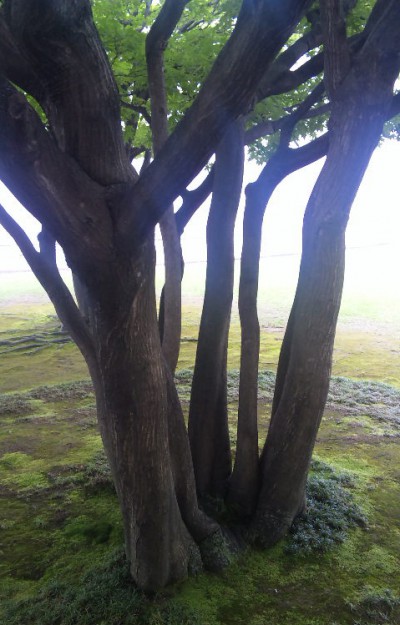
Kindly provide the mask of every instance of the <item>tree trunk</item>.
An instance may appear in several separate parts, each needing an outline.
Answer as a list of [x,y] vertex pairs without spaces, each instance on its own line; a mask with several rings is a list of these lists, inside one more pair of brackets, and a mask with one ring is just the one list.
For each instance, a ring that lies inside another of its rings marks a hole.
[[229,485],[228,501],[236,510],[240,516],[249,517],[254,510],[257,498],[259,485],[258,416],[258,371],[260,340],[260,331],[257,310],[258,279],[263,217],[268,200],[281,178],[276,178],[273,171],[267,185],[254,183],[246,188],[246,202],[243,225],[243,242],[240,273],[239,296],[239,311],[241,326],[241,350],[237,440],[235,463]]
[[243,170],[243,140],[241,123],[237,122],[231,126],[217,150],[213,195],[207,227],[207,262],[206,289],[200,327],[191,397],[189,417],[189,435],[198,492],[201,497],[223,498],[226,492],[227,484],[231,471],[231,456],[227,412],[226,368],[229,326],[233,292],[234,254],[233,241],[234,227],[241,189]]
[[379,106],[362,107],[363,92],[351,87],[350,91],[332,111],[332,125],[334,130],[325,164],[307,206],[303,228],[303,250],[298,285],[278,368],[276,394],[271,422],[261,461],[262,485],[255,517],[252,523],[251,533],[256,540],[265,545],[274,543],[283,536],[296,516],[303,508],[307,475],[315,441],[327,397],[331,368],[334,339],[343,286],[345,246],[345,231],[351,206],[373,151],[380,137],[384,120]]
[[133,578],[142,589],[152,591],[186,577],[191,566],[201,566],[200,552],[196,544],[217,531],[218,527],[198,510],[187,436],[175,390],[162,354],[157,324],[154,290],[154,252],[152,244],[147,243],[142,256],[128,270],[120,264],[112,275],[118,276],[117,280],[111,278],[91,312],[94,318],[93,331],[96,344],[99,373],[94,380],[101,433],[110,464],[123,516],[126,550]]
[[[165,281],[160,302],[159,327],[164,357],[172,373],[175,371],[179,356],[181,332],[181,298],[182,254],[180,240],[175,219],[173,203],[165,212],[159,222],[163,243],[164,251]],[[151,125],[154,155],[158,154],[168,137],[168,106],[164,72],[164,51],[167,46],[168,40],[181,16],[187,0],[166,0],[146,39],[146,55],[151,112]]]
[[300,148],[294,149],[288,148],[291,133],[287,133],[285,142],[282,142],[277,151],[270,159],[255,182],[246,187],[246,202],[243,227],[243,242],[239,291],[239,310],[241,325],[241,354],[237,442],[235,464],[231,478],[228,499],[240,516],[248,517],[253,513],[258,496],[259,480],[258,426],[257,422],[258,402],[258,373],[260,333],[257,309],[259,266],[263,219],[266,207],[275,189],[284,178],[292,172],[313,162],[325,154],[328,146],[326,135]]
[[180,240],[175,219],[174,210],[172,205],[160,221],[160,228],[162,236],[164,252],[165,276],[165,281],[160,299],[159,320],[158,320],[163,352],[165,358],[172,373],[175,371],[178,361],[180,349],[181,329],[181,292],[182,270],[183,261]]

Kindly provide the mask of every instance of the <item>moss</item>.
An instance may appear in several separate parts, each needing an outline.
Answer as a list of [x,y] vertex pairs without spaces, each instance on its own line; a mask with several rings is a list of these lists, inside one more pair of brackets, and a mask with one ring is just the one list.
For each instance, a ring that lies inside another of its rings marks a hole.
[[206,570],[214,572],[218,572],[222,570],[232,563],[234,555],[238,548],[233,539],[222,531],[219,530],[206,538],[200,543],[199,547],[203,563]]
[[81,541],[82,540],[89,544],[100,544],[108,542],[112,531],[112,524],[103,519],[95,521],[92,520],[86,516],[80,516],[73,519],[64,529],[65,536],[73,542],[75,540]]
[[[331,551],[299,557],[286,552],[286,541],[265,552],[250,550],[236,557],[231,565],[218,574],[203,573],[156,596],[151,602],[141,595],[134,600],[129,576],[125,586],[124,559],[114,553],[123,541],[121,517],[95,423],[94,401],[85,366],[76,350],[63,346],[28,355],[7,355],[0,364],[1,388],[24,391],[4,398],[8,406],[0,421],[0,454],[12,461],[17,482],[2,489],[0,583],[0,599],[29,600],[27,604],[12,603],[6,619],[0,609],[0,622],[29,625],[28,616],[35,625],[55,624],[54,614],[78,623],[129,623],[132,614],[134,625],[233,625],[273,623],[277,625],[337,625],[372,624],[366,611],[375,605],[374,600],[363,601],[363,594],[384,596],[400,587],[400,573],[396,565],[400,548],[398,521],[400,514],[400,447],[396,438],[399,391],[387,385],[347,379],[334,380],[327,410],[317,439],[318,456],[312,467],[313,474],[347,489],[369,517],[368,529],[355,528]],[[383,342],[354,331],[338,332],[335,368],[336,374],[364,378],[380,378],[397,383],[398,353],[391,352],[393,335],[391,328]],[[276,307],[262,329],[263,350],[260,372],[260,446],[264,441],[274,383],[274,370],[283,330],[284,312]],[[177,372],[179,391],[185,403],[189,398],[199,316],[198,302],[185,308],[189,316],[183,332],[189,340],[182,342],[181,362],[187,370]],[[28,334],[35,327],[47,327],[46,312],[41,308],[37,316],[22,308],[8,317],[0,314],[0,328],[16,337]],[[238,371],[229,374],[230,430],[234,441],[237,403]],[[230,366],[238,367],[239,327],[235,316],[230,339]],[[32,471],[43,477],[43,488],[29,482]],[[400,620],[394,609],[389,618]],[[10,478],[11,468],[1,472]]]
[[[5,392],[26,389],[39,386],[45,379],[48,385],[67,380],[80,380],[88,376],[87,367],[79,351],[75,345],[69,344],[54,344],[39,351],[17,351],[4,354],[0,361],[0,391]],[[61,327],[51,306],[47,304],[43,306],[22,306],[4,307],[0,316],[0,329],[3,341],[12,340],[20,340],[28,336],[32,336],[41,332],[50,332]]]
[[2,471],[0,483],[10,489],[18,489],[22,491],[34,489],[37,490],[48,486],[48,481],[43,471],[44,461],[34,459],[30,456],[21,452],[4,453],[0,460],[0,467]]
[[355,625],[377,625],[381,624],[394,625],[397,623],[400,616],[400,598],[391,588],[377,589],[373,587],[365,586],[355,602],[349,604],[356,618]]

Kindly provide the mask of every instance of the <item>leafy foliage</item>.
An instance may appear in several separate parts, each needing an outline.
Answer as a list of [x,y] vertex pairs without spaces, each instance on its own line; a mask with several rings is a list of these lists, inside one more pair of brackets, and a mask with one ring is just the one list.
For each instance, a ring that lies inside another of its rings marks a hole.
[[315,552],[324,552],[345,540],[349,529],[357,526],[366,527],[366,518],[362,510],[355,502],[351,494],[347,489],[354,484],[349,473],[338,473],[331,467],[319,461],[314,461],[312,466],[315,473],[310,476],[307,485],[307,508],[305,513],[298,517],[292,525],[290,538],[287,548],[288,553],[305,555]]
[[[93,5],[94,18],[110,62],[121,97],[123,130],[126,144],[149,148],[151,145],[151,134],[148,122],[150,113],[145,52],[146,36],[160,9],[161,3],[139,0],[94,0]],[[213,62],[232,31],[240,5],[239,0],[230,0],[211,2],[201,0],[186,6],[179,24],[168,43],[165,55],[165,77],[170,114],[169,122],[171,131],[192,103]]]

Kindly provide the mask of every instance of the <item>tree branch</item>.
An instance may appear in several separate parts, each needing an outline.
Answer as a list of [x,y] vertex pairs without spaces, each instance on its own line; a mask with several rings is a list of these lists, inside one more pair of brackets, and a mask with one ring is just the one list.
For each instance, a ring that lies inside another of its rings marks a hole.
[[151,127],[152,131],[154,154],[157,154],[168,137],[168,128],[167,115],[168,111],[167,100],[164,77],[164,68],[163,55],[169,39],[179,20],[188,1],[189,0],[165,0],[161,10],[151,28],[146,38],[146,56],[148,76],[148,82],[151,106],[151,114],[152,122]]
[[91,368],[95,365],[95,353],[93,341],[88,329],[75,303],[71,294],[61,278],[55,263],[48,261],[42,253],[37,252],[27,235],[0,203],[0,223],[17,244],[36,277],[48,294],[62,323],[68,330],[72,338],[76,343]]
[[121,99],[121,106],[128,109],[140,114],[145,120],[151,128],[151,117],[147,111],[146,107],[145,106],[137,105],[127,102]]
[[181,236],[187,224],[197,210],[205,201],[212,191],[214,180],[214,166],[204,180],[197,188],[191,191],[185,190],[182,194],[183,201],[181,206],[175,214],[175,216],[177,223],[177,230]]
[[11,35],[8,40],[22,57],[27,60],[33,76],[40,76],[40,89],[32,88],[31,84],[21,83],[24,76],[16,68],[16,62],[9,63],[5,55],[7,50],[0,46],[1,64],[7,79],[25,88],[38,100],[46,114],[52,131],[60,148],[73,156],[87,174],[102,185],[109,185],[137,179],[126,155],[120,121],[119,94],[110,66],[92,19],[90,0],[71,1],[67,0],[55,0],[39,3],[35,0],[5,0],[2,16]]
[[0,73],[19,86],[25,91],[31,94],[35,99],[39,101],[43,99],[45,91],[40,78],[30,63],[28,57],[21,52],[6,22],[4,6],[0,7]]
[[287,145],[289,144],[293,130],[297,123],[302,119],[306,117],[311,107],[317,103],[323,95],[325,91],[325,86],[322,80],[300,104],[293,113],[286,118],[282,124],[281,137],[281,143]]
[[324,90],[324,83],[321,81],[308,97],[294,109],[291,113],[277,120],[266,120],[252,127],[245,132],[245,145],[249,145],[256,140],[267,135],[271,135],[283,129],[287,128],[287,132],[291,133],[295,125],[302,119],[308,119],[328,111],[330,105],[324,105],[315,109],[309,110],[320,98],[323,94]]
[[261,78],[308,6],[308,0],[284,0],[279,3],[279,9],[273,0],[245,2],[233,33],[218,57],[195,101],[153,162],[134,186],[128,186],[118,199],[119,216],[118,229],[122,245],[127,249],[132,249],[132,238],[140,242],[159,220],[166,209],[205,165],[221,139],[230,122],[248,111]]
[[346,33],[346,23],[343,13],[341,0],[320,0],[324,45],[324,79],[328,95],[331,101],[335,97],[335,93],[347,74],[350,68],[350,51]]
[[[164,51],[170,37],[180,18],[188,0],[165,0],[161,9],[146,38],[146,57],[152,121],[151,127],[154,155],[158,154],[168,137],[168,106],[164,75]],[[160,304],[159,322],[163,353],[171,372],[175,370],[179,355],[181,327],[181,289],[182,255],[179,236],[177,230],[172,202],[160,220],[160,228],[163,240],[165,267],[165,284]]]
[[70,157],[59,149],[24,96],[0,76],[0,176],[3,181],[30,213],[49,229],[54,238],[60,242],[70,260],[79,256],[84,266],[88,259],[87,254],[89,250],[99,257],[103,257],[108,253],[111,236],[111,222],[104,195],[104,190],[84,173]]
[[[344,93],[347,98],[349,90],[357,94],[361,91],[364,95],[363,100],[363,107],[377,107],[380,101],[381,108],[375,120],[378,124],[379,118],[390,119],[397,106],[397,96],[393,95],[394,85],[400,70],[400,3],[396,0],[377,0],[372,10],[364,30],[365,38],[363,45],[352,58],[352,65],[349,73],[353,79],[348,81]],[[342,103],[338,100],[336,109],[340,109]]]
[[[287,89],[288,85],[300,80],[294,87],[305,81],[300,78],[303,74],[290,71],[292,66],[296,64],[300,58],[322,43],[322,34],[319,26],[302,37],[278,56],[276,60],[265,74],[257,90],[257,100],[260,101],[273,94],[285,92],[292,88]],[[308,66],[308,73],[303,73],[308,78],[321,72],[324,64],[322,63],[313,63]],[[296,79],[293,78],[296,73]],[[272,88],[275,92],[271,92]]]

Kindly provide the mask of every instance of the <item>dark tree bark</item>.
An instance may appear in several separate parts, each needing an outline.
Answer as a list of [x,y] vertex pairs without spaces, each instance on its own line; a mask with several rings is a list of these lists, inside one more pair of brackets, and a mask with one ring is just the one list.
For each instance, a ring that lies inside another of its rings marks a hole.
[[[175,371],[179,356],[181,331],[181,296],[182,254],[179,236],[175,219],[174,208],[172,203],[165,212],[159,223],[163,242],[164,251],[165,281],[160,301],[159,324],[164,357],[171,371]],[[151,123],[154,155],[158,153],[169,136],[168,125],[168,107],[164,76],[164,51],[170,37],[180,18],[188,0],[167,0],[164,4],[146,39],[146,52],[149,90],[151,106]]]
[[213,193],[207,227],[207,266],[205,295],[199,333],[189,412],[189,435],[198,493],[203,500],[207,497],[224,498],[231,469],[231,453],[228,426],[227,401],[227,360],[228,338],[233,291],[234,265],[234,228],[242,184],[244,153],[242,124],[236,121],[228,130],[216,152]]
[[[150,259],[145,256],[128,268],[128,275],[123,275],[120,266],[118,274],[124,285],[114,281],[105,289],[93,312],[95,319],[93,330],[99,367],[99,379],[94,379],[101,433],[110,463],[123,515],[126,550],[133,577],[141,588],[153,590],[185,577],[192,566],[201,567],[201,558],[197,544],[216,532],[219,528],[198,510],[189,447],[183,419],[169,373],[162,354],[157,325],[153,276],[147,270]],[[154,256],[153,244],[149,242],[145,253]],[[135,292],[127,293],[126,284]]]
[[198,209],[206,200],[211,193],[213,188],[214,178],[214,168],[212,168],[201,184],[195,189],[191,191],[185,190],[182,194],[182,205],[175,214],[178,232],[181,237],[187,224]]
[[260,339],[260,333],[257,309],[258,279],[263,217],[268,203],[275,189],[286,176],[320,158],[325,154],[328,146],[328,136],[326,135],[301,148],[295,149],[288,148],[285,142],[271,158],[261,173],[257,181],[247,186],[243,228],[243,243],[241,261],[239,291],[239,312],[241,324],[241,352],[237,440],[235,463],[230,482],[228,500],[235,508],[240,515],[249,518],[254,510],[256,504],[259,488],[258,421],[258,370]]

